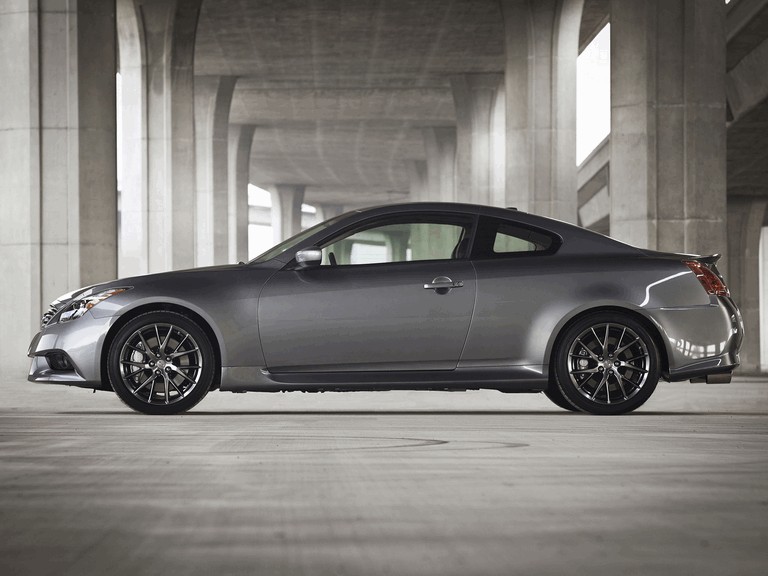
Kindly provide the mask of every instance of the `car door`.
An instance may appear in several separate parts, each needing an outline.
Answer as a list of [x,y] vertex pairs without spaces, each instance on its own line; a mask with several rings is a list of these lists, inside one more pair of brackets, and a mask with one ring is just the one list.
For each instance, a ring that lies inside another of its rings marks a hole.
[[259,300],[259,329],[263,352],[268,369],[273,372],[409,370],[450,370],[456,368],[468,332],[474,305],[476,286],[474,269],[467,257],[475,222],[474,216],[443,214],[411,214],[367,222],[322,242],[323,264],[301,269],[293,263],[274,275],[264,287]]
[[543,315],[550,317],[553,326],[560,319],[572,298],[573,284],[561,282],[557,261],[552,258],[562,240],[551,232],[513,221],[482,216],[473,245],[472,259],[476,272],[478,292],[472,325],[460,363],[460,367],[495,366],[525,366],[541,371],[543,352],[552,330],[541,331],[539,320]]

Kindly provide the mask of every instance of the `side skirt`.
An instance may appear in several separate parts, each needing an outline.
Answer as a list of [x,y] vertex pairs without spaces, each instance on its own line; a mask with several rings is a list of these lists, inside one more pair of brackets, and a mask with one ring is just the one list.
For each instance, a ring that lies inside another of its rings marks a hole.
[[359,371],[355,372],[271,373],[266,368],[250,367],[222,367],[220,390],[232,392],[258,391],[264,392],[299,391],[309,392],[336,391],[434,390],[453,391],[485,389],[495,389],[506,393],[521,392],[539,392],[545,390],[549,381],[545,370],[542,374],[532,372],[530,367],[518,366],[462,368],[443,371]]

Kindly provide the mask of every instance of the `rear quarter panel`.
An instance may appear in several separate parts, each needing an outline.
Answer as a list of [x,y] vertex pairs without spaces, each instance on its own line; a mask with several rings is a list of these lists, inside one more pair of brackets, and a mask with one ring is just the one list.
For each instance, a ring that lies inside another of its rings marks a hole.
[[538,367],[545,373],[556,337],[569,320],[586,311],[602,307],[616,307],[635,311],[651,319],[653,309],[703,307],[710,307],[710,300],[688,268],[679,262],[655,260],[643,257],[607,255],[576,256],[555,254],[547,256],[530,255],[474,262],[477,275],[477,301],[460,366],[523,366]]

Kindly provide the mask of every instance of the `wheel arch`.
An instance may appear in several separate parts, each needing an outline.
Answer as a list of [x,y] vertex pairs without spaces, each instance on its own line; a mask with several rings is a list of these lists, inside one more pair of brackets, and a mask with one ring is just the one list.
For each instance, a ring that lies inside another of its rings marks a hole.
[[547,346],[546,354],[549,377],[551,382],[554,375],[554,353],[563,336],[572,325],[589,315],[602,312],[610,312],[627,316],[637,321],[648,331],[655,343],[659,353],[661,362],[661,375],[666,378],[669,373],[669,356],[667,346],[660,327],[653,320],[634,309],[613,305],[606,305],[581,310],[564,320],[554,332]]
[[103,383],[109,383],[107,389],[112,389],[107,369],[107,359],[113,340],[121,328],[139,315],[151,312],[174,312],[186,317],[193,321],[202,329],[209,340],[214,352],[216,367],[214,371],[214,380],[210,390],[219,389],[221,378],[222,357],[219,339],[209,322],[199,314],[187,307],[178,304],[165,302],[154,302],[135,307],[120,316],[110,328],[104,340],[100,357],[100,370]]

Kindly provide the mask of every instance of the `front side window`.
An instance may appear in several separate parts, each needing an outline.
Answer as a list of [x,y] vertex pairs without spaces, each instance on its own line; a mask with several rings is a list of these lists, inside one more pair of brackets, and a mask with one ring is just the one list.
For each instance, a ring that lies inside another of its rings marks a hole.
[[334,239],[322,248],[322,265],[356,265],[394,263],[429,260],[446,260],[467,257],[471,226],[471,218],[449,218],[431,219],[424,217],[406,219],[401,218],[359,228]]

